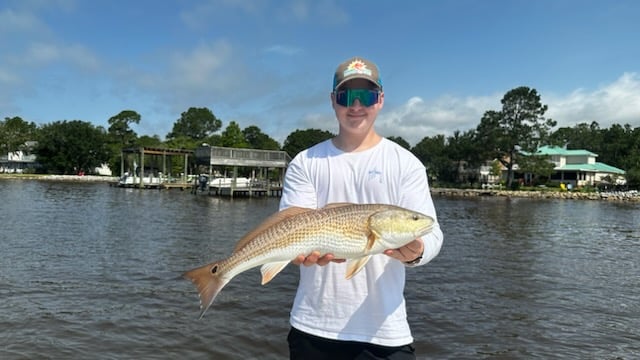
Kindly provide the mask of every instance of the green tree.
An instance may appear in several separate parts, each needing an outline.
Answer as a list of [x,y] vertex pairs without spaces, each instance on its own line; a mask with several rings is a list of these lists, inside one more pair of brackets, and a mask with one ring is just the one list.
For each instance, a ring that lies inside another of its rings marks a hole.
[[108,136],[110,145],[110,151],[112,155],[108,162],[111,169],[120,169],[120,165],[122,156],[122,149],[135,146],[137,139],[137,135],[130,127],[131,124],[139,124],[141,117],[137,112],[130,110],[122,110],[119,114],[115,115],[108,119],[109,126],[108,131]]
[[499,178],[500,180],[502,173],[502,167],[501,162],[497,160],[493,160],[491,163],[490,174],[491,175]]
[[37,127],[35,123],[26,121],[19,117],[14,117],[12,118],[6,117],[4,121],[0,121],[0,154],[7,155],[8,153],[20,150],[25,151],[30,150],[25,145],[26,142],[36,140],[37,132]]
[[184,149],[193,150],[197,148],[197,147],[201,145],[201,141],[185,136],[176,137],[166,140],[165,144],[168,148],[177,149]]
[[447,181],[453,181],[451,161],[447,154],[446,148],[446,139],[444,135],[440,134],[432,137],[425,137],[411,149],[412,153],[425,165],[429,178],[432,183]]
[[627,184],[630,188],[635,189],[640,189],[640,166],[636,167],[634,167],[626,171],[625,177],[627,181]]
[[629,124],[622,126],[618,124],[614,124],[608,129],[601,130],[602,136],[602,149],[594,150],[599,156],[599,161],[619,168],[627,169],[632,165],[628,163],[628,159],[630,159],[638,149],[636,146],[638,142],[636,137],[634,139],[634,131]]
[[262,132],[260,128],[256,126],[249,126],[242,130],[243,135],[245,140],[249,145],[249,147],[253,149],[272,150],[280,150],[280,145],[278,142]]
[[583,149],[598,153],[602,150],[602,133],[598,123],[594,121],[590,124],[585,123],[581,123],[571,128],[569,127],[563,127],[558,129],[550,135],[550,139],[549,144],[567,148],[568,149]]
[[221,134],[214,134],[204,139],[203,143],[205,143],[211,146],[223,146],[222,143],[223,143]]
[[446,149],[445,153],[449,158],[453,165],[452,169],[454,177],[453,180],[458,183],[467,182],[473,183],[479,180],[477,168],[480,166],[483,160],[479,155],[480,153],[477,142],[475,140],[475,130],[469,130],[463,133],[458,130],[455,130],[452,136],[448,137],[446,143]]
[[107,120],[110,126],[109,125],[108,132],[112,142],[118,144],[121,148],[133,146],[137,138],[137,134],[130,127],[131,124],[140,124],[141,117],[137,112],[130,110],[125,110]]
[[215,117],[211,110],[207,108],[198,108],[191,107],[187,111],[182,113],[180,118],[174,123],[172,131],[166,135],[167,139],[172,139],[180,137],[186,137],[201,141],[220,129],[222,125],[222,121]]
[[335,137],[334,133],[317,129],[300,130],[298,129],[288,135],[283,144],[283,150],[287,152],[292,158],[301,151],[328,139]]
[[522,86],[511,90],[505,94],[501,101],[502,105],[502,111],[487,111],[482,118],[476,130],[479,143],[484,147],[484,154],[488,157],[498,159],[507,169],[507,186],[511,188],[513,180],[513,166],[517,161],[517,156],[521,150],[532,153],[549,140],[549,132],[556,124],[554,120],[543,117],[548,107],[542,104],[537,90]]
[[150,135],[141,135],[137,140],[135,145],[137,146],[148,147],[161,147],[163,144],[162,140],[160,139],[158,135],[148,136]]
[[229,124],[221,134],[222,146],[226,147],[241,148],[249,148],[249,143],[245,140],[245,136],[242,131],[239,125],[235,121],[231,121]]
[[391,136],[386,138],[394,142],[408,150],[412,149],[411,148],[410,144],[404,139],[401,137]]
[[47,172],[61,174],[75,174],[81,171],[92,172],[94,168],[108,161],[110,154],[108,143],[107,133],[104,128],[95,126],[88,122],[78,120],[70,121],[64,120],[42,126],[39,133],[38,144],[35,149],[39,162]]
[[550,161],[548,156],[544,156],[532,154],[530,155],[520,155],[518,159],[518,164],[519,172],[524,173],[532,174],[534,185],[539,184],[545,184],[553,173],[555,165]]

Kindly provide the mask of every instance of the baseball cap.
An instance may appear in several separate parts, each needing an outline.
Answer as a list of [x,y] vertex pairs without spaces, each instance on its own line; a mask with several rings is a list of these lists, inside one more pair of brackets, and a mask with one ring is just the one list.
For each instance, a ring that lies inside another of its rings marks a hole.
[[382,83],[378,68],[374,63],[366,59],[359,57],[352,57],[339,65],[336,70],[333,82],[333,89],[334,91],[347,81],[358,78],[366,79],[373,83],[382,90]]

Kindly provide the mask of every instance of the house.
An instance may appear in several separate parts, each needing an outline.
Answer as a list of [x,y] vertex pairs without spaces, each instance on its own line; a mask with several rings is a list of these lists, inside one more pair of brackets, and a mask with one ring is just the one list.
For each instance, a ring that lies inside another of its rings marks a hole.
[[36,155],[31,154],[27,154],[20,150],[16,151],[10,152],[6,155],[0,156],[0,173],[23,173],[25,169],[37,167],[38,165],[36,161]]
[[551,177],[551,180],[574,186],[595,186],[602,183],[608,183],[616,185],[624,185],[626,182],[625,176],[625,171],[610,165],[595,161],[598,155],[587,150],[569,150],[561,147],[553,146],[543,146],[538,149],[535,155],[544,155],[548,156],[550,161],[554,163],[554,172]]

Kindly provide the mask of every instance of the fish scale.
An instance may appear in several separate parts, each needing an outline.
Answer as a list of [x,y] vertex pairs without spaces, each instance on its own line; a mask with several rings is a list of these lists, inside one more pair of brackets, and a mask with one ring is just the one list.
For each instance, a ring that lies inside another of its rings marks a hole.
[[429,232],[434,224],[434,219],[423,214],[396,206],[381,204],[329,204],[325,208],[317,209],[289,208],[272,215],[238,241],[235,249],[228,258],[188,271],[183,275],[195,284],[199,292],[201,304],[201,318],[212,303],[219,292],[233,277],[249,269],[262,265],[262,285],[266,284],[274,277],[289,263],[300,254],[307,255],[316,250],[322,254],[332,253],[336,259],[347,259],[347,280],[354,276],[365,266],[371,255],[381,253],[385,250],[399,248]]

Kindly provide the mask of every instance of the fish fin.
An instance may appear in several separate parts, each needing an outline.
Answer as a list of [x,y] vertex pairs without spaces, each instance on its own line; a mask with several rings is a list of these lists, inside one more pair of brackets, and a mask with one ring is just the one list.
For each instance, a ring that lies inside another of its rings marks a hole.
[[197,288],[200,300],[200,308],[201,312],[199,318],[201,319],[204,315],[204,314],[211,305],[222,288],[229,282],[216,273],[218,270],[218,263],[211,263],[198,268],[193,269],[184,273],[183,277],[192,281]]
[[309,208],[294,207],[290,207],[275,213],[264,220],[263,222],[243,236],[237,243],[233,251],[235,253],[241,249],[258,235],[268,228],[278,223],[287,218],[313,210]]
[[366,264],[369,260],[371,256],[372,255],[368,255],[363,257],[349,260],[347,264],[347,270],[345,278],[350,279],[358,273]]
[[261,285],[264,285],[268,283],[289,264],[290,261],[283,261],[279,262],[274,262],[265,264],[261,267],[262,279]]
[[370,251],[373,247],[375,243],[380,237],[380,235],[373,230],[371,230],[368,235],[367,238],[367,243],[365,247],[365,251]]

